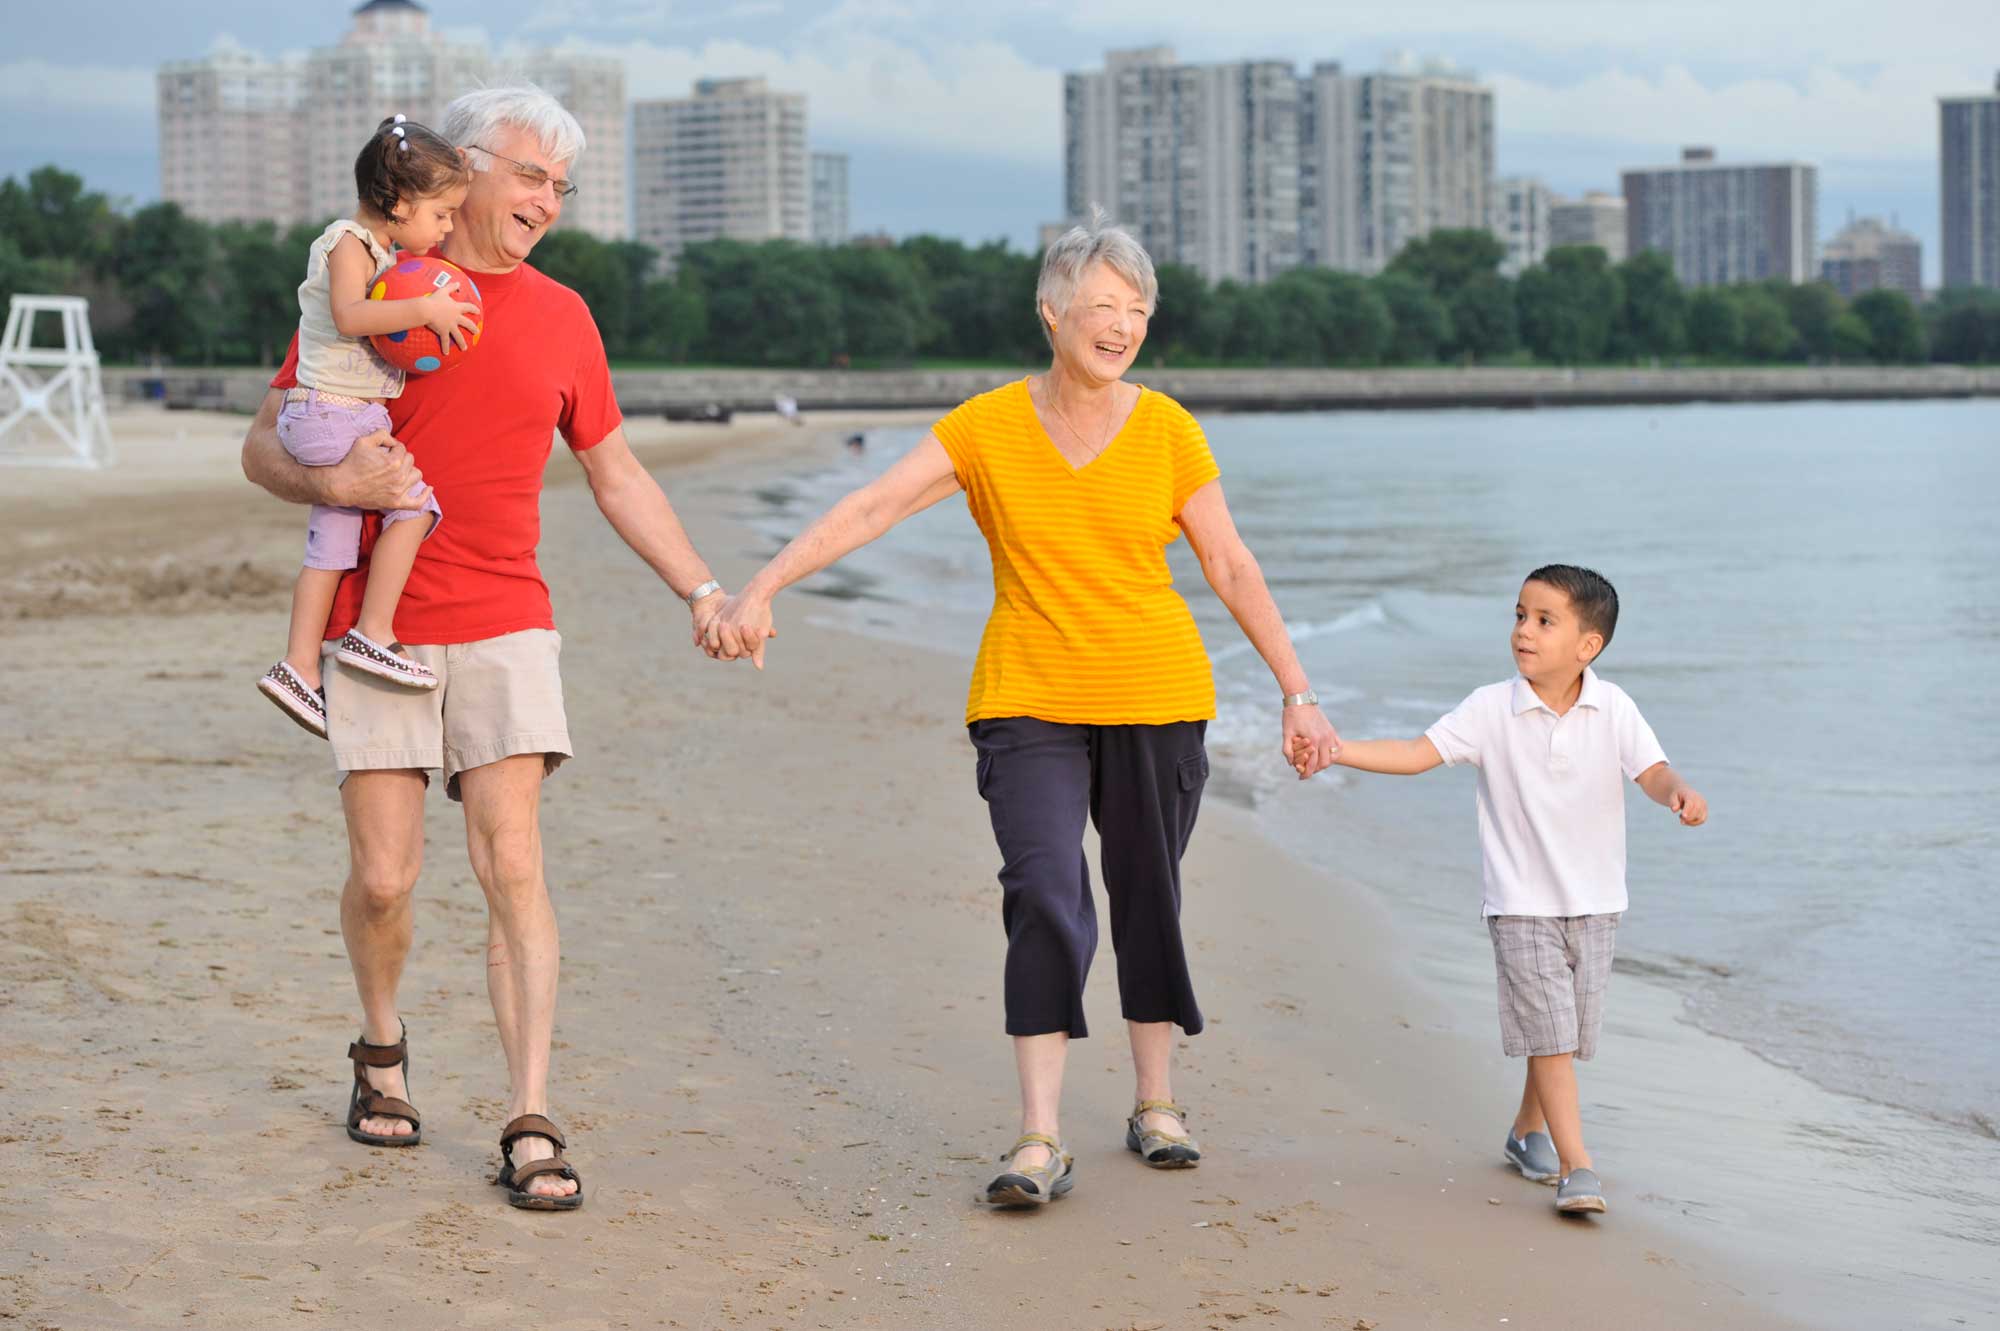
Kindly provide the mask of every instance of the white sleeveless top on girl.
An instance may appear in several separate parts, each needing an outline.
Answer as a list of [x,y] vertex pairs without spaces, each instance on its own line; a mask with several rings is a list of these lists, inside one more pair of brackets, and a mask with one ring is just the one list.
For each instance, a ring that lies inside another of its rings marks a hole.
[[369,286],[395,261],[366,227],[346,218],[331,223],[310,247],[307,276],[298,289],[300,312],[297,381],[302,386],[345,396],[369,398],[397,398],[403,392],[405,373],[377,356],[367,339],[341,336],[332,319],[328,256],[343,236],[352,235],[363,241],[375,265]]

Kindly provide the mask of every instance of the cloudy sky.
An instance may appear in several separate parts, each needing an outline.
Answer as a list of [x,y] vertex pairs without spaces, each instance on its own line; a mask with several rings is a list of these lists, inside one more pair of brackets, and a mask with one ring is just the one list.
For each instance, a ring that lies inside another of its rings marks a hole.
[[[633,98],[684,95],[695,77],[762,74],[776,87],[808,93],[813,146],[850,153],[854,228],[1031,243],[1038,223],[1061,212],[1060,76],[1065,70],[1099,68],[1105,48],[1168,43],[1187,62],[1245,59],[1338,60],[1351,70],[1377,69],[1402,55],[1442,59],[1478,73],[1497,90],[1500,172],[1539,175],[1560,192],[1618,188],[1618,168],[1672,161],[1683,143],[1714,144],[1725,159],[1803,160],[1819,165],[1822,231],[1830,235],[1850,213],[1893,215],[1923,239],[1928,280],[1937,273],[1937,95],[1992,89],[2000,54],[2000,4],[1992,0],[1820,0],[1382,0],[1366,5],[1318,0],[1031,0],[987,6],[940,0],[430,0],[434,28],[499,46],[568,44],[624,57]],[[338,42],[355,1],[65,0],[57,5],[11,6],[0,56],[0,176],[52,160],[82,174],[93,188],[143,201],[158,196],[153,72],[160,60],[200,56],[221,40],[271,55]]]

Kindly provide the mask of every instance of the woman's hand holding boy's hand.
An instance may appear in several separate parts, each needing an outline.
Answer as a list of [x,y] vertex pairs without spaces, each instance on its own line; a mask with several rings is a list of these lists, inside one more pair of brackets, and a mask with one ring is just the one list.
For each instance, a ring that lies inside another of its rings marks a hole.
[[1303,704],[1284,708],[1282,713],[1283,753],[1302,781],[1332,765],[1340,750],[1340,737],[1317,705]]
[[436,335],[441,345],[452,345],[462,350],[469,345],[471,336],[479,331],[478,317],[481,307],[457,299],[455,294],[461,289],[455,282],[449,287],[416,299],[423,313],[423,324]]

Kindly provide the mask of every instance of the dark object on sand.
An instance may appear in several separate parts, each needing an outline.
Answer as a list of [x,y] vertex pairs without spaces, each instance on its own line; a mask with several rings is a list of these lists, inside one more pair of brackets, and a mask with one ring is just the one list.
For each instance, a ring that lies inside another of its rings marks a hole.
[[732,419],[732,409],[715,402],[707,402],[694,405],[674,405],[666,407],[661,414],[666,421],[727,424]]

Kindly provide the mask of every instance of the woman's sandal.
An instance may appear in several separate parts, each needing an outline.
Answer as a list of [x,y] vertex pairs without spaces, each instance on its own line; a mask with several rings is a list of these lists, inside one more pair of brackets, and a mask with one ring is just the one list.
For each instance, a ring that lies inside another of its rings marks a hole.
[[[1137,1103],[1128,1123],[1126,1142],[1128,1149],[1139,1154],[1148,1166],[1160,1169],[1178,1169],[1195,1167],[1201,1158],[1200,1150],[1192,1138],[1185,1133],[1185,1110],[1171,1101],[1145,1100]],[[1169,1114],[1182,1127],[1182,1133],[1172,1133],[1144,1126],[1142,1120],[1147,1113]]]
[[[562,1157],[566,1142],[560,1130],[550,1119],[536,1114],[525,1114],[507,1123],[500,1139],[503,1164],[493,1183],[507,1189],[507,1201],[513,1207],[535,1210],[574,1210],[584,1206],[584,1194],[579,1175]],[[557,1151],[553,1157],[516,1166],[511,1157],[512,1144],[525,1137],[538,1137],[551,1142]],[[532,1178],[551,1174],[576,1182],[577,1190],[568,1196],[545,1196],[525,1191],[526,1186]]]
[[[1000,1206],[1038,1206],[1067,1194],[1074,1186],[1074,1160],[1055,1138],[1039,1133],[1025,1133],[999,1160],[1010,1167],[995,1176],[986,1186],[986,1202]],[[1042,1166],[1011,1168],[1012,1160],[1023,1148],[1032,1144],[1048,1148],[1052,1158]]]
[[[402,1065],[407,1089],[409,1071],[407,1045],[407,1029],[405,1025],[398,1042],[392,1045],[374,1045],[358,1039],[349,1046],[348,1054],[354,1065],[354,1082],[347,1114],[347,1135],[353,1140],[370,1146],[400,1148],[418,1146],[422,1140],[421,1117],[416,1108],[405,1100],[389,1096],[375,1089],[367,1082],[364,1068],[369,1067],[384,1068]],[[399,1119],[409,1123],[413,1130],[407,1135],[385,1135],[362,1131],[359,1126],[362,1120],[371,1117]]]

